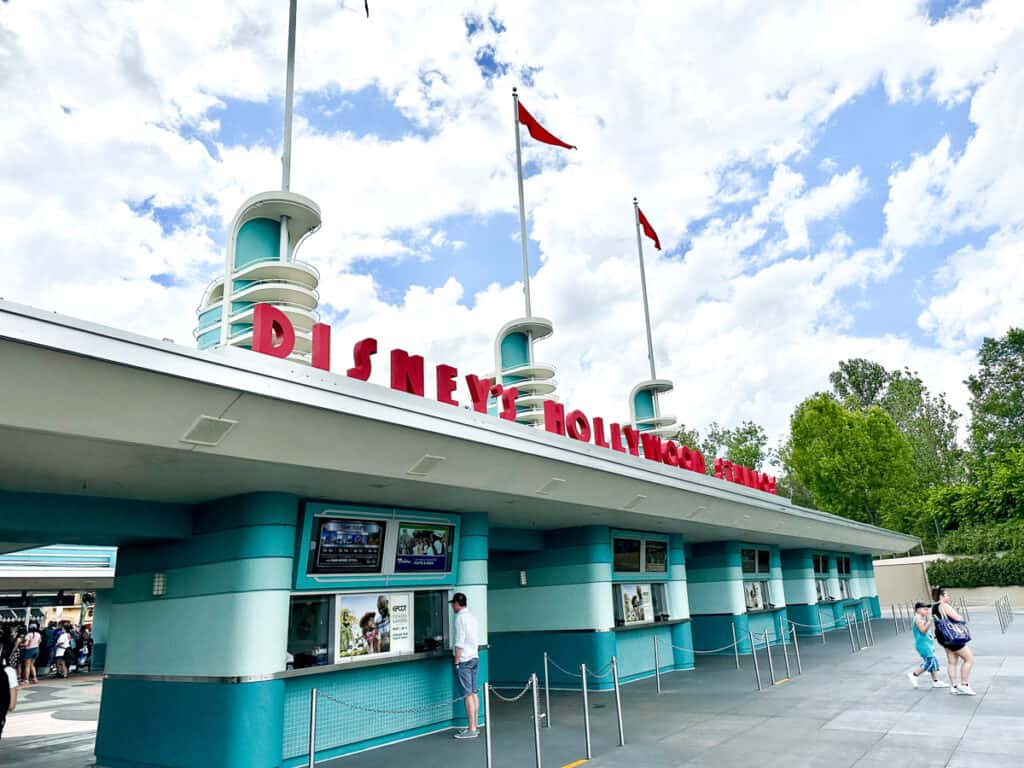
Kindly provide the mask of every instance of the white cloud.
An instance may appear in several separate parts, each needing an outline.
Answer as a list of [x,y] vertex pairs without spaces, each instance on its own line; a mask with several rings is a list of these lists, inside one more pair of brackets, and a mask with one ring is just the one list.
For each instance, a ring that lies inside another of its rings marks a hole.
[[[531,238],[540,243],[543,264],[532,283],[536,311],[555,320],[556,335],[538,346],[538,355],[558,365],[562,397],[611,419],[625,416],[627,392],[647,372],[630,200],[636,193],[668,248],[693,237],[684,259],[647,252],[659,371],[678,383],[667,407],[690,424],[755,418],[780,435],[795,401],[823,385],[836,360],[855,355],[917,367],[951,392],[959,387],[970,357],[960,349],[927,349],[895,335],[860,339],[851,334],[848,296],[889,277],[901,262],[889,250],[854,249],[839,229],[824,249],[815,246],[807,227],[835,218],[865,193],[866,181],[856,166],[810,189],[793,164],[812,151],[817,132],[830,115],[881,78],[892,100],[930,98],[950,102],[969,98],[978,133],[961,155],[942,145],[893,175],[887,245],[916,243],[933,230],[1019,221],[1021,67],[1021,2],[992,2],[929,25],[917,0],[822,4],[750,2],[658,3],[522,2],[496,8],[506,29],[498,35],[488,25],[467,41],[464,15],[492,13],[490,2],[381,4],[366,21],[358,4],[303,0],[300,13],[297,83],[300,92],[350,92],[374,85],[426,133],[393,141],[326,130],[297,119],[292,187],[320,203],[325,222],[300,255],[320,267],[322,299],[345,316],[334,329],[340,346],[367,335],[479,373],[493,367],[493,336],[502,323],[522,313],[521,285],[494,285],[469,298],[455,276],[440,274],[435,291],[413,286],[400,297],[388,296],[370,275],[352,273],[353,262],[423,257],[433,248],[460,248],[444,231],[447,218],[515,211],[510,90],[531,67],[533,83],[522,95],[535,115],[581,150],[567,153],[525,142],[526,159],[542,171],[526,181]],[[0,127],[0,252],[6,298],[186,342],[204,286],[223,258],[212,235],[247,196],[278,184],[278,147],[219,145],[216,160],[192,134],[215,138],[226,117],[209,109],[228,100],[281,98],[286,15],[281,3],[190,2],[8,4],[0,15],[0,98],[7,109]],[[125,204],[147,200],[192,211],[184,229],[165,233],[151,215]],[[969,333],[944,320],[951,308],[934,302],[921,326],[945,338]],[[509,71],[488,82],[475,59],[484,44]],[[518,263],[518,246],[501,237],[488,257]],[[751,203],[749,214],[728,218],[723,203]],[[175,274],[183,283],[165,290],[149,277]],[[763,190],[750,169],[766,170],[771,180]],[[965,279],[951,266],[950,297]],[[688,232],[688,224],[711,216],[701,232]]]

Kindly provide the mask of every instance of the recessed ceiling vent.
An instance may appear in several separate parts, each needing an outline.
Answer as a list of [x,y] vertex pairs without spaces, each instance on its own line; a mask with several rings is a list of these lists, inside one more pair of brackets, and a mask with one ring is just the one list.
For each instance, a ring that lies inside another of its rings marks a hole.
[[235,420],[225,419],[201,414],[182,437],[181,442],[196,445],[211,447],[217,446],[227,434],[238,422]]
[[553,477],[536,491],[536,495],[549,496],[556,490],[566,483],[565,479]]
[[427,454],[406,471],[408,475],[421,477],[426,476],[436,468],[439,464],[445,460],[445,457],[435,456]]

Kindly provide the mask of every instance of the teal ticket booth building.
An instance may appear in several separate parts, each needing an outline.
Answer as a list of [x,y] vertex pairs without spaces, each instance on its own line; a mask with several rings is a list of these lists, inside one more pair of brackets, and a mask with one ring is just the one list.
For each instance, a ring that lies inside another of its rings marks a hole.
[[[585,663],[599,671],[615,655],[625,682],[653,675],[655,642],[662,671],[684,674],[701,661],[695,651],[747,646],[750,632],[776,643],[789,625],[807,636],[843,628],[852,609],[879,614],[871,557],[917,546],[915,538],[796,506],[770,492],[672,465],[675,447],[656,462],[651,441],[640,455],[601,444],[597,422],[568,411],[566,434],[545,429],[548,371],[529,361],[499,367],[509,384],[529,382],[504,418],[495,380],[398,350],[366,358],[386,374],[361,378],[359,351],[335,350],[333,366],[310,366],[304,357],[257,354],[236,344],[200,351],[0,301],[0,542],[5,552],[50,544],[118,546],[114,586],[103,594],[105,670],[96,749],[97,764],[119,768],[273,768],[308,764],[310,691],[319,691],[315,751],[317,761],[460,725],[465,721],[452,666],[450,595],[463,591],[481,627],[480,680],[519,686],[542,668],[544,652],[570,671]],[[254,322],[246,331],[255,339],[262,320],[258,304],[233,308]],[[571,689],[578,681],[552,668],[552,686]]]

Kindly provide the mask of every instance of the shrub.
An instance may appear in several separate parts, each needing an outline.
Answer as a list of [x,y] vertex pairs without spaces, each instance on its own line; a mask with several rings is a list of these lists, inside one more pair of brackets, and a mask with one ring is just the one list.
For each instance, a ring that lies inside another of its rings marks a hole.
[[1002,522],[965,527],[944,535],[940,542],[940,550],[947,554],[980,554],[1014,550],[1024,550],[1024,519],[1013,519]]
[[991,586],[1024,586],[1024,548],[1003,555],[987,554],[950,560],[934,561],[927,566],[928,578],[931,584],[960,588],[967,588]]

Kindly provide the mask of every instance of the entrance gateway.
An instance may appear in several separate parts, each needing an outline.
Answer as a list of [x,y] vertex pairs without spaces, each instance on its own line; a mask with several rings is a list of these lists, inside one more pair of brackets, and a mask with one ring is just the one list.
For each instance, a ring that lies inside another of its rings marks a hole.
[[[464,592],[482,627],[480,682],[521,683],[541,666],[545,650],[564,665],[584,662],[600,670],[614,653],[625,681],[653,674],[652,636],[681,649],[661,655],[662,671],[693,667],[692,649],[718,648],[766,628],[774,638],[785,620],[830,628],[848,605],[861,604],[878,616],[871,555],[909,550],[918,539],[793,505],[770,493],[419,396],[240,349],[199,351],[0,302],[0,358],[6,393],[0,401],[0,539],[8,550],[49,543],[119,545],[116,576],[109,598],[109,641],[96,751],[101,766],[292,766],[306,763],[308,693],[314,686],[328,695],[319,708],[317,755],[320,759],[462,724],[461,707],[435,705],[455,698],[446,602],[454,591]],[[553,686],[574,686],[555,672]]]
[[[645,288],[650,376],[628,395],[629,421],[607,423],[557,402],[554,366],[537,360],[534,346],[553,332],[551,321],[532,315],[525,258],[526,316],[504,324],[494,340],[494,370],[461,377],[447,362],[435,365],[431,398],[422,357],[392,352],[390,388],[367,382],[377,342],[356,345],[351,370],[331,374],[329,328],[318,321],[317,268],[296,259],[299,244],[322,225],[317,203],[290,190],[292,74],[288,75],[282,190],[256,194],[241,205],[228,230],[224,275],[211,282],[198,307],[195,350],[0,300],[0,552],[50,544],[119,546],[113,588],[97,597],[108,635],[96,752],[98,764],[115,768],[275,768],[308,764],[310,689],[321,691],[314,758],[325,759],[466,723],[453,672],[448,598],[464,592],[481,627],[479,681],[520,686],[549,653],[564,665],[603,668],[614,654],[623,682],[654,675],[654,638],[661,642],[660,672],[693,669],[695,650],[721,648],[765,630],[776,643],[789,620],[811,635],[843,623],[850,605],[880,616],[871,556],[910,550],[919,539],[801,507],[774,494],[774,479],[716,459],[714,478],[702,471],[708,458],[671,440],[678,428],[659,402],[673,383],[656,377]],[[575,688],[577,680],[554,670],[552,685]],[[295,0],[291,1],[289,64],[294,60]]]

